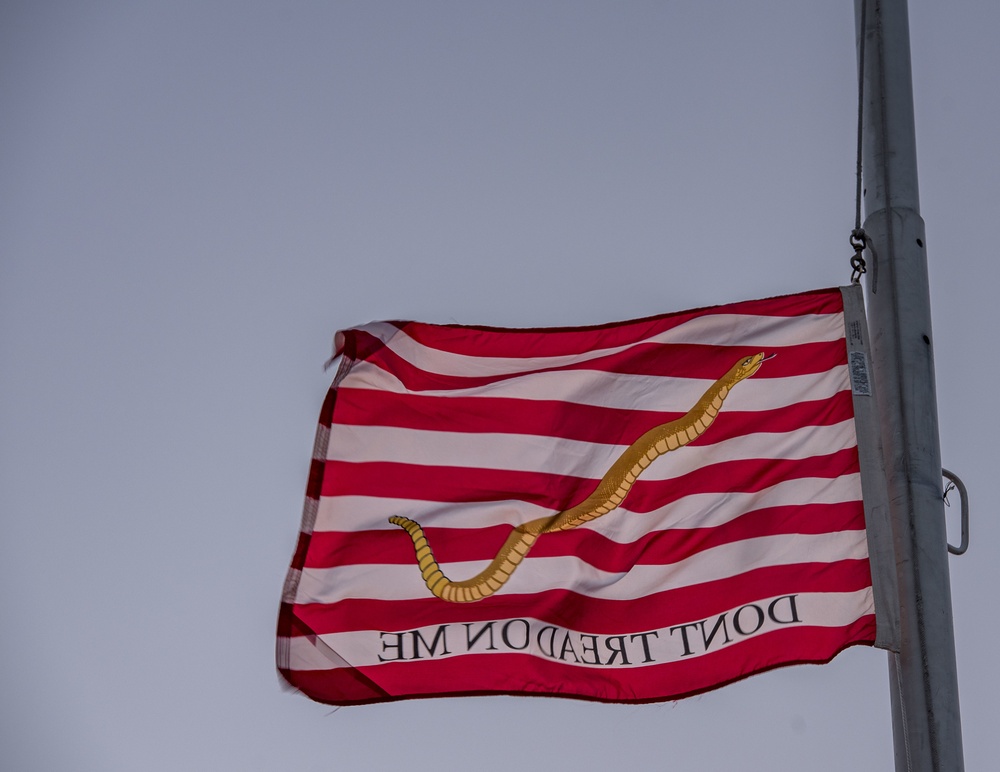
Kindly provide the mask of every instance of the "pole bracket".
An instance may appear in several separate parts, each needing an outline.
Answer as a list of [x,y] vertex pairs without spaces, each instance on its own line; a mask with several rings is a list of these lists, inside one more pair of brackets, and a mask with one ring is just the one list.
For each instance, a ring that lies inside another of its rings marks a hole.
[[947,497],[950,490],[957,489],[961,500],[961,543],[957,548],[948,543],[948,552],[953,555],[962,555],[967,551],[969,544],[969,526],[970,512],[967,488],[958,476],[946,469],[942,469],[942,476],[950,481],[943,494],[943,498],[946,504],[949,504]]

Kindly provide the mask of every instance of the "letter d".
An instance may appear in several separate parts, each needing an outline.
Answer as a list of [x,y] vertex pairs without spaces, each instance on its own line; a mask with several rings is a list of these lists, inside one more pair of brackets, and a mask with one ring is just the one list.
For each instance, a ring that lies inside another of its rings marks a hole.
[[[767,610],[769,618],[774,622],[778,624],[782,624],[801,623],[802,620],[797,617],[797,609],[795,600],[797,595],[788,595],[777,598],[770,603]],[[789,605],[790,619],[779,619],[776,613],[777,604],[783,600],[787,600]]]

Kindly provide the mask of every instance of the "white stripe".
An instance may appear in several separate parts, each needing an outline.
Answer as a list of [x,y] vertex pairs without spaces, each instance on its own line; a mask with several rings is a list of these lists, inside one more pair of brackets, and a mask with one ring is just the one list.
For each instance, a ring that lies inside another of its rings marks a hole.
[[504,524],[516,525],[535,518],[553,514],[554,510],[522,501],[495,501],[454,503],[374,496],[345,495],[320,498],[315,532],[347,532],[369,530],[399,530],[397,526],[388,523],[388,516],[402,515],[418,521],[423,525],[429,524],[440,527],[487,527]]
[[[686,413],[714,382],[710,380],[610,373],[601,371],[577,370],[528,374],[469,388],[410,390],[394,375],[368,362],[357,362],[341,382],[341,387],[393,393],[432,396],[498,398],[553,401],[630,410],[642,409],[654,411]],[[750,378],[735,385],[722,410],[762,411],[785,407],[804,401],[828,399],[850,387],[847,366],[838,366],[822,373],[778,378]]]
[[[758,492],[701,493],[683,497],[665,506],[644,514],[632,512],[626,506],[581,527],[595,530],[620,543],[630,543],[659,528],[673,527],[682,528],[719,526],[748,512],[771,507],[811,504],[836,504],[861,500],[860,474],[854,474],[833,478],[802,478],[783,481]],[[428,526],[454,528],[484,528],[504,524],[515,526],[533,519],[554,514],[555,510],[520,501],[450,503],[368,496],[339,496],[321,498],[315,526],[317,532],[347,532],[367,530],[400,530],[388,522],[389,516],[402,515]]]
[[[505,357],[473,356],[449,352],[420,343],[393,325],[377,323],[359,328],[379,339],[397,355],[425,371],[444,375],[467,376],[498,376],[577,364],[621,352],[641,344],[689,344],[757,347],[763,349],[799,345],[805,342],[837,341],[844,338],[843,314],[837,313],[785,317],[727,314],[711,314],[698,317],[671,329],[624,345],[584,351],[576,354],[542,357]],[[513,330],[506,333],[516,336],[519,331]]]
[[[845,627],[874,612],[871,587],[852,592],[836,593],[794,593],[795,615],[785,595],[762,599],[754,603],[763,615],[764,623],[757,630],[758,613],[747,605],[729,609],[706,620],[707,634],[698,627],[682,628],[702,620],[691,620],[654,631],[624,628],[616,631],[613,637],[625,636],[625,640],[614,640],[614,649],[625,649],[629,662],[624,665],[620,650],[612,662],[600,662],[615,669],[654,666],[687,659],[739,645],[742,641],[794,625],[825,628]],[[420,650],[422,660],[429,658],[429,645],[434,645],[434,660],[474,654],[518,654],[544,659],[555,659],[567,633],[578,657],[586,645],[589,651],[581,663],[566,655],[560,660],[566,664],[592,668],[594,659],[611,660],[607,634],[572,630],[533,618],[517,618],[475,623],[427,626],[417,630],[423,643]],[[285,639],[290,653],[288,668],[295,670],[329,670],[347,666],[358,667],[376,666],[398,658],[413,659],[416,637],[411,630],[396,631],[355,631]],[[737,614],[739,618],[737,624],[747,635],[740,635],[732,621]],[[722,615],[726,618],[711,637],[711,631]],[[579,635],[596,636],[591,641],[581,642]],[[706,651],[705,637],[712,639]],[[685,633],[690,644],[685,647]]]
[[278,666],[291,670],[328,670],[351,666],[349,659],[344,657],[336,648],[344,644],[333,636],[317,637],[319,636],[306,636],[287,638],[279,637],[279,646],[284,643],[283,657]]
[[[628,544],[652,531],[667,528],[707,528],[725,524],[747,513],[771,507],[817,504],[834,504],[861,501],[860,473],[832,478],[801,478],[786,480],[757,492],[703,493],[689,495],[645,515],[639,514],[635,522],[628,520],[625,528],[619,530],[627,537],[619,540]],[[611,523],[603,524],[601,518],[594,522],[594,529],[610,538],[615,532]]]
[[[351,462],[389,462],[414,465],[547,473],[599,480],[629,446],[593,443],[546,436],[428,431],[378,426],[334,425],[327,455],[328,460]],[[709,445],[688,446],[663,455],[641,474],[644,481],[673,479],[699,468],[726,461],[756,459],[794,460],[833,453],[857,445],[852,419],[830,426],[807,426],[790,432],[747,434]]]
[[[759,537],[713,547],[669,565],[637,565],[627,572],[608,572],[597,569],[577,557],[527,557],[503,588],[505,595],[529,594],[568,588],[588,597],[612,600],[632,600],[670,589],[676,589],[740,575],[758,568],[791,565],[802,562],[831,563],[847,559],[867,559],[866,533],[862,530],[813,535],[793,534]],[[303,568],[295,603],[334,603],[345,599],[412,600],[430,596],[416,565],[359,564],[323,569]],[[442,566],[447,576],[456,581],[468,579],[486,568],[490,561],[467,561]]]

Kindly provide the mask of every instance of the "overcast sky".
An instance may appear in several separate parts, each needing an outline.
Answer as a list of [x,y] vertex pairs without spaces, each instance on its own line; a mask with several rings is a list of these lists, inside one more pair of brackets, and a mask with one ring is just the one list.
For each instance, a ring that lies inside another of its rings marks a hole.
[[[855,646],[827,666],[783,668],[687,701],[638,707],[510,697],[424,700],[333,710],[281,689],[274,668],[274,627],[282,585],[298,530],[316,419],[332,374],[323,372],[334,330],[383,317],[510,326],[582,325],[843,284],[850,276],[857,107],[853,2],[692,2],[63,2],[6,0],[0,11],[0,768],[48,771],[472,769],[888,770],[893,764],[885,653]],[[996,385],[998,376],[996,227],[1000,172],[996,143],[1000,10],[995,2],[910,2],[922,215],[927,224],[943,460],[972,491],[973,539],[967,556],[950,559],[967,769],[992,770],[1000,693],[995,590],[1000,584]]]

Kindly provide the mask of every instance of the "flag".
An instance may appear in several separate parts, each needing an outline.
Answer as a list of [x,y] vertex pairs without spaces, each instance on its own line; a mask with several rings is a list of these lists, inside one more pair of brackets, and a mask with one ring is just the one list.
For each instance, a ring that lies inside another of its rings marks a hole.
[[832,289],[589,327],[546,329],[507,329],[394,321],[367,324],[336,334],[340,367],[321,412],[302,523],[278,618],[277,665],[284,680],[317,701],[339,705],[460,694],[540,694],[619,702],[659,701],[691,695],[785,664],[827,662],[847,646],[887,641],[873,585],[854,406],[872,394],[858,323],[845,317],[845,298],[857,296]]

